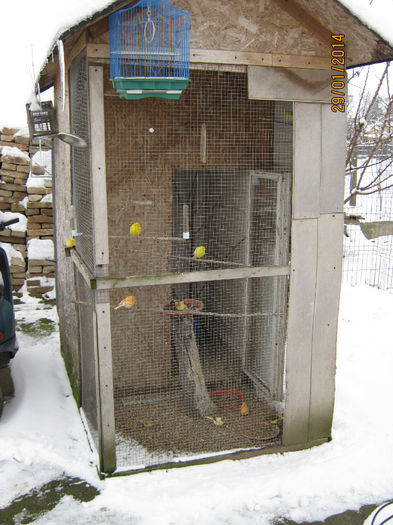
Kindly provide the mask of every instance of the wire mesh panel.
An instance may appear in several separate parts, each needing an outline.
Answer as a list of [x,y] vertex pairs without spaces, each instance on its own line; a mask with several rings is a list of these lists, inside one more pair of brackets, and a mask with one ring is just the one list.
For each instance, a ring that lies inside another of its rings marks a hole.
[[[90,158],[89,149],[72,148],[72,186],[73,204],[75,208],[77,233],[76,238],[76,249],[92,272],[94,269],[94,241],[92,231],[92,194],[90,168]],[[88,145],[90,144],[89,129],[89,116],[88,109],[89,105],[88,94],[88,69],[86,57],[80,56],[73,61],[70,70],[70,97],[71,119],[71,128],[73,133],[85,140]]]
[[[375,238],[367,238],[363,233],[359,224],[348,224],[345,229],[344,244],[343,281],[353,285],[364,284],[378,287],[385,290],[393,290],[393,239],[392,235],[393,229],[393,190],[389,188],[367,195],[356,195],[356,205],[352,206],[348,203],[345,208],[346,215],[360,218],[360,222],[366,225],[378,227],[383,224],[389,224],[386,231],[386,235],[375,236]],[[365,186],[376,177],[378,170],[386,166],[387,174],[393,169],[388,165],[390,159],[384,160],[380,159],[378,164],[369,167],[364,177]],[[347,180],[347,194],[349,194],[349,180]],[[360,163],[365,159],[359,158]]]
[[141,0],[134,5],[110,15],[109,20],[110,55],[110,75],[112,79],[121,78],[144,78],[148,77],[159,78],[176,78],[189,79],[190,39],[191,22],[190,14],[177,8],[167,0]]
[[[284,340],[277,344],[278,321],[286,323],[286,300],[276,303],[271,295],[272,290],[287,284],[287,276],[193,283],[189,284],[184,308],[178,309],[172,300],[171,286],[155,286],[111,291],[113,347],[114,386],[117,453],[118,467],[138,467],[189,458],[197,454],[209,454],[241,448],[262,447],[280,442],[282,407],[275,402],[264,379],[274,373],[276,354],[284,354]],[[132,309],[114,310],[124,294],[132,294],[137,298]]]
[[98,448],[98,429],[99,425],[98,420],[97,375],[97,363],[95,345],[95,335],[96,331],[94,310],[95,312],[94,293],[88,287],[80,273],[76,271],[76,288],[77,292],[79,328],[81,351],[81,405],[87,420],[90,433],[93,438],[95,446]]
[[[143,276],[150,285],[115,289],[110,292],[114,392],[118,467],[134,468],[202,454],[212,454],[240,448],[264,447],[280,441],[285,347],[289,249],[290,195],[292,160],[292,104],[248,100],[247,75],[240,72],[193,70],[190,84],[179,101],[152,100],[124,101],[112,96],[113,90],[108,79],[105,88],[106,153],[110,258],[109,273],[112,277]],[[248,273],[266,268],[282,268],[277,276],[253,277]],[[171,277],[173,284],[155,285],[163,275]],[[188,276],[182,283],[174,281],[182,276]],[[203,276],[212,271],[216,273],[208,279]]]
[[[286,117],[292,110],[291,104],[248,100],[247,75],[238,73],[203,71],[192,71],[192,82],[178,102],[150,99],[139,101],[124,101],[110,96],[112,87],[107,82],[105,103],[106,145],[110,251],[110,272],[112,276],[141,275],[232,268],[260,264],[256,259],[248,261],[246,255],[250,241],[247,231],[251,216],[252,199],[258,199],[257,178],[252,178],[251,172],[278,173],[289,181],[292,155],[292,121]],[[261,182],[267,197],[280,206],[273,187],[277,182]],[[254,240],[254,250],[268,250],[266,239]],[[130,235],[130,226],[136,222],[141,225],[141,233],[137,236]],[[205,256],[194,257],[195,249],[201,245],[205,247]],[[278,166],[275,159],[279,155],[281,160]],[[261,211],[259,221],[264,219]]]

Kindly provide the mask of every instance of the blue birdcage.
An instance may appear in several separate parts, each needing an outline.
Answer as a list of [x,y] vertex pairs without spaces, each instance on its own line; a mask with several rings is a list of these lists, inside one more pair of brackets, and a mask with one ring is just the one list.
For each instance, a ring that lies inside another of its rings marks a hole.
[[137,99],[151,96],[172,99],[178,99],[182,92],[186,88],[189,77],[190,45],[191,16],[188,12],[180,10],[167,0],[141,0],[134,5],[109,16],[110,74],[112,82],[120,97],[128,99]]

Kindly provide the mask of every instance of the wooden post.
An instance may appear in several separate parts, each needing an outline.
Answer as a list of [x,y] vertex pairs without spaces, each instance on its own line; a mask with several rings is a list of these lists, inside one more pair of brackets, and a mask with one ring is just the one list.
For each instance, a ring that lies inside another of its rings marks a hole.
[[99,441],[100,471],[109,473],[116,471],[115,430],[113,388],[111,340],[110,309],[109,302],[96,305],[97,355],[97,371],[98,391],[99,395],[98,399],[99,409],[98,413],[99,419],[98,423]]
[[208,393],[202,368],[200,361],[198,349],[193,329],[193,316],[180,316],[172,318],[174,339],[174,344],[179,365],[179,374],[183,392],[183,396],[188,416],[193,417],[215,417],[219,415],[219,411],[216,405],[212,401]]
[[94,231],[95,265],[105,265],[109,264],[109,249],[108,232],[107,209],[106,174],[105,151],[105,133],[104,110],[103,69],[101,66],[89,66],[89,103],[91,146],[92,200],[93,198],[93,225]]

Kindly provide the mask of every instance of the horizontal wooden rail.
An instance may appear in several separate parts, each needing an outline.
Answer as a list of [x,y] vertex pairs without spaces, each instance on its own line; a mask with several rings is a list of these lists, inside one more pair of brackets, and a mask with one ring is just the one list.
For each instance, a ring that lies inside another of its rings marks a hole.
[[[193,63],[224,64],[235,64],[247,66],[254,65],[276,67],[284,67],[314,69],[330,69],[331,66],[329,57],[290,55],[252,52],[225,50],[197,49],[191,49],[190,54],[191,68]],[[91,59],[104,59],[109,60],[109,44],[87,44],[87,56]]]

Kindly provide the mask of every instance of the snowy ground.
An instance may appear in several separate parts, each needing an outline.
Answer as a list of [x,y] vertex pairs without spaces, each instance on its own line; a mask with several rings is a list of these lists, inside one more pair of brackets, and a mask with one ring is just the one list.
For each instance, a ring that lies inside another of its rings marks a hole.
[[[307,451],[267,456],[241,461],[225,461],[217,464],[177,469],[102,480],[97,476],[92,455],[71,392],[60,355],[57,330],[49,335],[19,333],[20,349],[12,364],[17,396],[5,407],[0,424],[0,510],[17,497],[62,475],[82,478],[97,488],[101,493],[92,501],[80,503],[71,496],[64,496],[53,510],[36,519],[36,524],[109,524],[168,525],[271,524],[274,518],[285,517],[298,521],[320,520],[348,509],[358,509],[362,504],[383,502],[393,497],[393,458],[391,451],[393,436],[393,420],[391,413],[393,359],[391,329],[391,313],[393,309],[393,294],[362,286],[354,287],[344,286],[341,303],[337,369],[337,393],[332,442]],[[56,321],[56,312],[35,300],[25,297],[25,303],[16,306],[19,326],[51,327]]]

